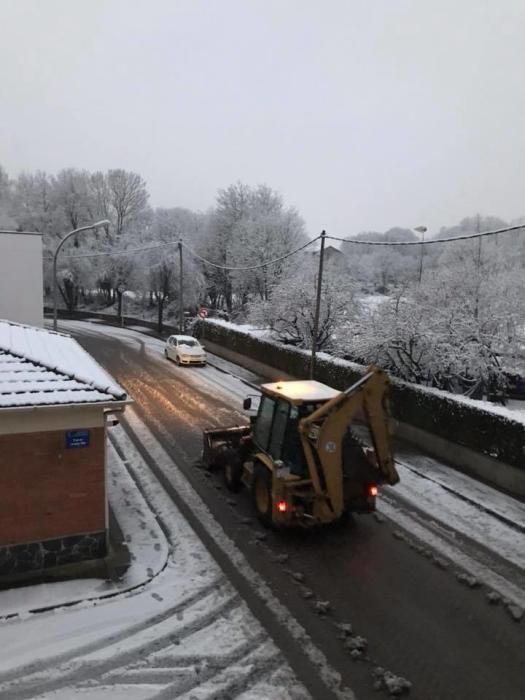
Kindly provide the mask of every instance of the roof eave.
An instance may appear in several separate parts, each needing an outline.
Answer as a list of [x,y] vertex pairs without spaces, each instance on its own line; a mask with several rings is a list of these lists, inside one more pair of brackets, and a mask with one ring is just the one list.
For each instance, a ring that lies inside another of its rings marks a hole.
[[122,400],[100,401],[72,403],[42,404],[35,405],[13,406],[0,407],[0,413],[17,412],[33,412],[42,410],[57,409],[76,409],[90,407],[96,407],[102,409],[111,409],[117,411],[124,410],[125,407],[135,402],[131,399],[127,398]]

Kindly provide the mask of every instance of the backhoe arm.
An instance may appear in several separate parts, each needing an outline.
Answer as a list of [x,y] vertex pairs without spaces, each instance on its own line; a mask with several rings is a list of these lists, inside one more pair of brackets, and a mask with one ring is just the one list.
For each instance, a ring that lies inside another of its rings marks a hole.
[[378,471],[377,482],[381,483],[396,484],[399,480],[390,449],[389,424],[389,415],[387,403],[389,381],[385,372],[372,366],[364,377],[299,422],[299,430],[314,490],[319,497],[327,496],[331,508],[336,514],[340,514],[344,508],[343,495],[343,438],[353,421],[365,422],[369,428],[375,452],[375,466]]

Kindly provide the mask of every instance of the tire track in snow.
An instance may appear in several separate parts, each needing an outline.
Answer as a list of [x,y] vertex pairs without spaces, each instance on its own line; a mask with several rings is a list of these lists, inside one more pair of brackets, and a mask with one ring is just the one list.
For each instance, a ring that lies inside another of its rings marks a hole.
[[242,553],[226,533],[184,475],[151,432],[138,416],[135,410],[130,409],[122,423],[127,429],[149,466],[164,488],[191,523],[196,520],[213,543],[226,557],[254,594],[263,601],[273,620],[283,627],[299,647],[309,663],[315,670],[319,680],[325,688],[323,699],[333,697],[339,700],[355,700],[354,692],[342,684],[341,676],[329,663],[325,655],[314,643],[304,628],[291,614],[288,609],[272,592],[270,588],[248,562]]
[[477,561],[461,550],[455,545],[446,540],[442,534],[438,534],[437,529],[432,527],[427,519],[419,518],[415,512],[406,513],[394,500],[382,495],[379,511],[402,528],[410,535],[430,546],[438,553],[488,586],[519,606],[525,609],[525,591],[515,585],[499,574],[483,564]]

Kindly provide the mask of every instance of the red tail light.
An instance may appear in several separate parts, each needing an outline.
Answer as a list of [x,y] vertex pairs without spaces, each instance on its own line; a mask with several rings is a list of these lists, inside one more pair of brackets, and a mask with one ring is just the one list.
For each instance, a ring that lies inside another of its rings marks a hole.
[[378,494],[378,487],[374,485],[370,485],[368,488],[368,493],[370,497],[376,497]]
[[277,502],[277,510],[282,513],[284,513],[288,511],[288,505],[286,501],[282,500]]

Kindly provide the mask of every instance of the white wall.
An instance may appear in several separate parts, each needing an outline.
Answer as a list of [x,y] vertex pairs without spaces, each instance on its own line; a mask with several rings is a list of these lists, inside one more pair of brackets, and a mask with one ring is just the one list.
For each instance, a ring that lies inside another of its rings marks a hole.
[[0,233],[0,319],[6,319],[21,323],[43,327],[43,270],[42,241],[41,235],[22,233]]

